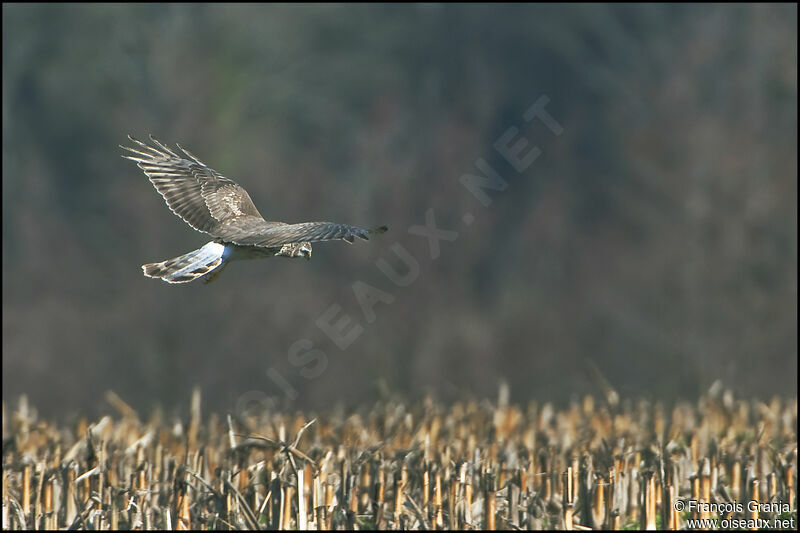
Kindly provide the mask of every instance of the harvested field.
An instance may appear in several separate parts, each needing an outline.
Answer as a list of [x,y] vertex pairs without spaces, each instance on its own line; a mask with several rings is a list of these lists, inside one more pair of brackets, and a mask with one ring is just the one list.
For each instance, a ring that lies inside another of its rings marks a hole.
[[[639,401],[587,397],[561,410],[547,403],[508,404],[508,389],[502,388],[497,402],[471,401],[444,406],[429,399],[412,405],[386,402],[354,412],[291,413],[285,412],[203,416],[199,391],[193,395],[189,420],[168,420],[157,413],[145,421],[112,392],[106,397],[117,413],[92,421],[82,419],[69,428],[40,420],[23,398],[15,408],[3,405],[3,528],[152,529],[562,529],[683,528],[694,518],[719,518],[717,512],[689,507],[689,500],[723,504],[722,518],[797,520],[797,398],[774,398],[766,402],[741,400],[719,389],[695,402],[668,406]],[[747,503],[753,499],[764,505],[754,511]]]

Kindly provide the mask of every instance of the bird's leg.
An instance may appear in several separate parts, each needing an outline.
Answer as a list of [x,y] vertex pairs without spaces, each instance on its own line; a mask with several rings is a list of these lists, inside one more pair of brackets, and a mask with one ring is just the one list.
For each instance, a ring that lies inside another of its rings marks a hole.
[[312,249],[310,242],[304,242],[300,243],[294,243],[283,245],[279,251],[275,254],[276,256],[291,257],[305,257],[308,261],[311,257]]

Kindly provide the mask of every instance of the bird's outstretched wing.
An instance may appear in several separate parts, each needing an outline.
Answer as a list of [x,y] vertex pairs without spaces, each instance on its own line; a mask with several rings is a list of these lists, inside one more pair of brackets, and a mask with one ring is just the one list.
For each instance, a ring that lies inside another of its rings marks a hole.
[[221,225],[216,229],[222,239],[242,245],[249,245],[263,247],[276,247],[288,244],[306,242],[314,242],[340,239],[352,243],[356,237],[368,241],[370,235],[382,233],[388,229],[384,226],[370,230],[350,225],[330,222],[308,222],[293,224],[288,224],[265,221],[256,217],[239,217]]
[[221,225],[243,215],[264,221],[245,189],[207,166],[189,152],[178,145],[185,157],[178,154],[151,136],[150,139],[156,146],[150,146],[128,135],[129,139],[136,144],[138,148],[119,146],[132,153],[122,156],[136,162],[138,167],[143,170],[173,212],[196,230],[218,237],[216,229]]
[[139,148],[120,147],[133,153],[122,156],[136,162],[138,167],[142,169],[173,212],[195,229],[224,241],[246,246],[277,247],[287,244],[341,239],[352,243],[356,237],[367,240],[371,234],[382,233],[387,230],[385,226],[370,230],[344,224],[328,222],[309,222],[293,224],[265,220],[258,211],[245,189],[207,166],[185,149],[177,145],[186,157],[179,155],[150,135],[150,139],[156,146],[150,146],[128,135],[129,139]]

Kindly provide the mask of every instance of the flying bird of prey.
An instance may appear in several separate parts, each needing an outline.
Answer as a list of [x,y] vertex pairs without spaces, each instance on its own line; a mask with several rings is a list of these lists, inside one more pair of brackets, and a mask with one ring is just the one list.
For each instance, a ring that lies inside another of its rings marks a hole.
[[368,241],[369,235],[387,231],[385,226],[370,230],[344,224],[329,222],[308,222],[293,224],[265,220],[255,206],[245,189],[207,166],[187,150],[177,145],[183,155],[178,154],[151,136],[152,147],[128,135],[129,139],[136,144],[137,148],[119,146],[130,153],[122,156],[137,163],[164,199],[171,211],[196,230],[210,235],[214,239],[195,251],[161,262],[141,265],[145,276],[161,279],[170,283],[186,283],[202,277],[206,283],[214,280],[230,261],[273,256],[311,258],[312,242],[341,239],[351,243],[357,237]]

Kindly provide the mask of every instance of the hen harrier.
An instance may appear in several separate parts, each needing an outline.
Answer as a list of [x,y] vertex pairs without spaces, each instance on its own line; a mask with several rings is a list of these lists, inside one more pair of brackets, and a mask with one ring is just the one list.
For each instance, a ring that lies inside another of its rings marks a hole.
[[202,277],[206,283],[213,281],[232,260],[274,256],[311,258],[311,242],[342,239],[352,244],[356,236],[367,241],[370,235],[387,231],[385,226],[370,230],[348,225],[329,222],[308,222],[292,224],[264,220],[245,189],[211,169],[185,149],[177,145],[186,157],[181,156],[151,136],[154,148],[128,135],[129,139],[138,145],[137,149],[120,146],[134,155],[122,154],[125,158],[135,161],[165,200],[170,210],[196,230],[210,235],[215,239],[196,250],[166,261],[141,265],[145,276],[161,279],[170,283],[186,283]]

